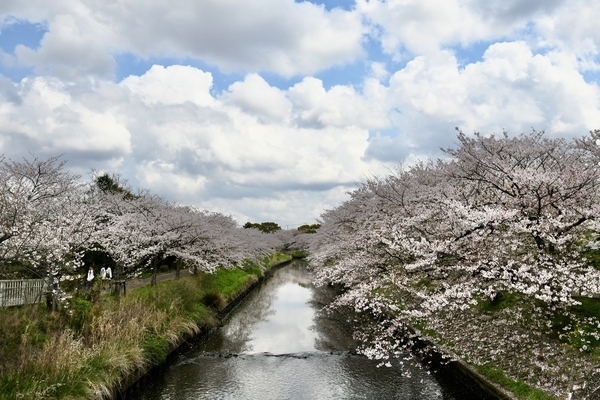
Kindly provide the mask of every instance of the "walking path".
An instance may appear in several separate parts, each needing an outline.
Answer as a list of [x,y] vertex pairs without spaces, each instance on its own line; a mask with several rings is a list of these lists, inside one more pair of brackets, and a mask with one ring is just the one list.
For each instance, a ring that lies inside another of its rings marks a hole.
[[[148,277],[148,278],[127,280],[126,287],[127,291],[145,286],[151,283],[152,277]],[[176,271],[172,272],[160,274],[157,274],[156,281],[157,283],[169,280],[172,280],[176,278]],[[183,277],[189,275],[187,269],[185,269],[180,271],[180,277]]]

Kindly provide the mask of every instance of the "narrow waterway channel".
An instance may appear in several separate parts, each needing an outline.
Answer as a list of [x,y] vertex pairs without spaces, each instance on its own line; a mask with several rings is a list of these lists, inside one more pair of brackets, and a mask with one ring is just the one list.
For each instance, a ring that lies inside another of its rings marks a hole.
[[[126,396],[127,400],[136,399],[329,399],[458,399],[493,399],[472,382],[443,374],[429,374],[426,369],[411,367],[412,361],[394,360],[391,367],[377,367],[378,362],[352,353],[356,346],[344,318],[319,312],[332,298],[333,294],[330,288],[313,288],[310,274],[301,262],[296,262],[278,271],[231,314],[225,324],[199,341],[189,350],[179,355],[166,366],[142,381],[135,390],[129,391]],[[411,377],[403,377],[398,364],[403,361],[410,369]]]

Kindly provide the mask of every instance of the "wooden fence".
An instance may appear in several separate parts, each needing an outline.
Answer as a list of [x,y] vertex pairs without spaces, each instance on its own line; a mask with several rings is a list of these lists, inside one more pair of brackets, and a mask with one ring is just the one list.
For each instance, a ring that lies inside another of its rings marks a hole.
[[42,299],[42,292],[45,288],[44,279],[24,279],[22,280],[0,280],[0,307],[30,304],[38,302]]

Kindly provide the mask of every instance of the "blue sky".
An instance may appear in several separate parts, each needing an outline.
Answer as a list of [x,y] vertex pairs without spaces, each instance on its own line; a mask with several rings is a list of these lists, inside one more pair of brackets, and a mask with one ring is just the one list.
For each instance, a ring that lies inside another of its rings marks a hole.
[[[323,5],[327,10],[331,10],[335,8],[341,8],[348,11],[353,9],[355,5],[355,1],[339,0],[332,0],[328,1],[313,1],[312,3],[319,5]],[[298,1],[296,2],[300,3],[302,2]]]
[[[4,27],[0,31],[0,49],[5,53],[14,56],[14,50],[17,45],[22,45],[33,48],[37,48],[47,29],[41,24],[36,24],[25,21],[19,21]],[[29,66],[6,65],[5,62],[0,65],[0,73],[14,81],[19,81],[25,77],[30,76],[34,74],[33,67]]]
[[456,125],[468,133],[478,131],[487,134],[506,130],[511,134],[542,128],[551,136],[576,137],[600,126],[600,34],[596,28],[600,5],[591,0],[543,0],[523,2],[516,0],[411,0],[402,2],[379,0],[304,2],[290,0],[164,1],[117,0],[110,3],[67,0],[61,2],[11,1],[0,6],[0,152],[9,158],[63,155],[70,169],[87,178],[91,169],[120,173],[134,185],[159,193],[171,200],[233,215],[239,222],[272,220],[287,225],[315,222],[322,211],[346,199],[346,192],[369,176],[384,174],[396,165],[441,156],[439,148],[453,145]]

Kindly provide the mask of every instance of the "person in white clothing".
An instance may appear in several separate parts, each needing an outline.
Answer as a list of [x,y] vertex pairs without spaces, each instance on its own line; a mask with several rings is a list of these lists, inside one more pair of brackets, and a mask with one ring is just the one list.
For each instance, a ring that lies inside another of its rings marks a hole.
[[102,287],[104,288],[106,284],[106,270],[104,266],[102,266],[100,270],[100,274],[102,282]]
[[103,288],[106,287],[108,280],[112,279],[112,271],[110,267],[111,266],[103,266],[100,271],[101,276],[102,280],[102,286]]
[[86,279],[88,288],[91,288],[94,278],[94,273],[93,266],[90,266],[88,271],[87,273],[87,277]]

